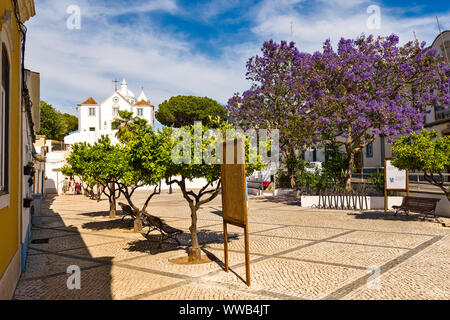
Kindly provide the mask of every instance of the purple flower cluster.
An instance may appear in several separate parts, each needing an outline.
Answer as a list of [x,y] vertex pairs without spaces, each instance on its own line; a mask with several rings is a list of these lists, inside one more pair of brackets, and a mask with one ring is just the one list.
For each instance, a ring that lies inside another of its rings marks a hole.
[[400,134],[407,134],[421,129],[430,106],[448,106],[450,100],[449,87],[450,67],[430,49],[416,41],[400,46],[398,36],[394,35],[384,38],[363,35],[356,39],[341,39],[334,51],[330,40],[325,40],[322,51],[312,54],[301,52],[296,48],[294,43],[267,41],[262,46],[262,54],[248,59],[246,77],[252,84],[251,88],[241,94],[237,93],[229,99],[227,107],[232,118],[242,125],[258,128],[280,129],[280,145],[292,148],[301,148],[318,141],[344,141],[354,149],[359,148],[379,134],[385,135],[389,139]]

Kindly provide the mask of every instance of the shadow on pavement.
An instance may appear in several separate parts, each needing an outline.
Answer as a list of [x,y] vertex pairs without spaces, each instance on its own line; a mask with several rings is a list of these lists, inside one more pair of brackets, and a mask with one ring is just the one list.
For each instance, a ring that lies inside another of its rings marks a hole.
[[[121,218],[112,220],[104,221],[97,221],[84,223],[82,226],[82,229],[86,229],[98,231],[101,230],[122,229],[130,229],[131,227],[129,221],[124,220],[123,222]],[[109,216],[109,211],[108,214]]]
[[[95,212],[89,212],[80,214],[81,216],[94,217],[109,217],[110,213],[109,211],[99,211]],[[117,210],[116,215],[117,217],[121,217],[124,215],[122,211],[121,210]]]
[[[179,246],[174,239],[165,240],[162,244],[162,248],[158,248],[160,236],[157,232],[152,232],[146,239],[130,242],[127,250],[132,251],[148,252],[152,255],[164,252],[178,250],[184,247],[187,253],[191,242],[191,238],[189,233],[184,233],[178,236],[177,237],[180,242]],[[207,230],[199,230],[198,235],[199,243],[202,250],[209,244],[222,244],[224,240],[222,232]],[[228,233],[228,241],[239,239],[239,235],[236,233]],[[141,233],[144,238],[147,233]]]
[[301,205],[301,201],[300,199],[296,197],[295,192],[291,194],[282,195],[276,196],[271,196],[257,197],[253,198],[263,202],[278,203],[288,205],[296,206],[300,206]]
[[419,214],[411,213],[407,215],[400,213],[395,216],[393,212],[375,211],[366,211],[362,212],[350,212],[346,214],[355,217],[355,219],[369,219],[378,220],[383,219],[381,220],[398,221],[424,221],[435,222],[435,218],[431,217],[427,217],[423,215]]
[[[21,276],[14,295],[14,300],[47,300],[112,299],[111,286],[111,267],[113,257],[105,257],[93,258],[77,227],[67,226],[59,213],[49,209],[57,196],[50,196],[43,201],[41,215],[33,217],[33,222],[31,234],[31,239],[25,271]],[[80,289],[76,289],[77,279],[78,274]]]

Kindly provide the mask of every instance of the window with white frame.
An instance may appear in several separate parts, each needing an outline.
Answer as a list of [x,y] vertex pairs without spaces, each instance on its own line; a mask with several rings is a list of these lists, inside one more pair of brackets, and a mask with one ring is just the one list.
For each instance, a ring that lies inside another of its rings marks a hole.
[[95,116],[95,108],[89,108],[89,116]]
[[2,45],[1,56],[2,56],[1,63],[1,75],[0,98],[1,98],[0,105],[0,194],[8,193],[9,173],[9,152],[10,120],[10,65],[6,49],[4,45]]
[[119,107],[118,106],[114,106],[113,109],[113,116],[118,116],[119,114]]
[[143,116],[143,108],[138,108],[137,111],[137,116]]

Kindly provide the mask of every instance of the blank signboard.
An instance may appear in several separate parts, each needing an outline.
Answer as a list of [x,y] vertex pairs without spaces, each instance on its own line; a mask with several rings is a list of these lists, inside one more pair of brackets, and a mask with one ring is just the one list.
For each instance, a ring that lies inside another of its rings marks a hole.
[[[247,201],[246,190],[245,169],[244,158],[245,160],[244,147],[244,143],[242,139],[235,139],[237,140],[227,142],[223,144],[224,150],[223,149],[224,162],[221,166],[222,196],[223,219],[228,222],[242,227],[247,224]],[[230,159],[230,152],[234,154]],[[227,155],[229,156],[227,160]]]

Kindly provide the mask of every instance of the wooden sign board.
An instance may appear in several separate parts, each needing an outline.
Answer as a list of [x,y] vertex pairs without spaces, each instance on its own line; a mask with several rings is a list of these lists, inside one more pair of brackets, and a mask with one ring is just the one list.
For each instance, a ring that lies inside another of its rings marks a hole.
[[391,158],[385,158],[384,161],[384,201],[385,205],[384,208],[386,212],[388,208],[387,197],[387,191],[407,191],[407,195],[409,195],[409,185],[408,170],[400,170],[394,166],[393,166],[391,162]]
[[[242,140],[234,140],[223,144],[223,148],[224,162],[221,166],[222,196],[223,219],[237,226],[244,227],[247,223],[247,197],[246,190],[245,167],[243,156],[244,145]],[[233,148],[234,159],[227,159],[227,155],[231,154],[231,148]]]
[[222,197],[222,210],[224,230],[225,269],[228,273],[228,250],[227,227],[227,223],[244,228],[245,239],[246,271],[246,284],[250,286],[249,244],[248,237],[248,223],[247,214],[248,210],[246,181],[245,172],[245,145],[243,139],[237,139],[223,143],[223,148],[224,164],[221,165]]

